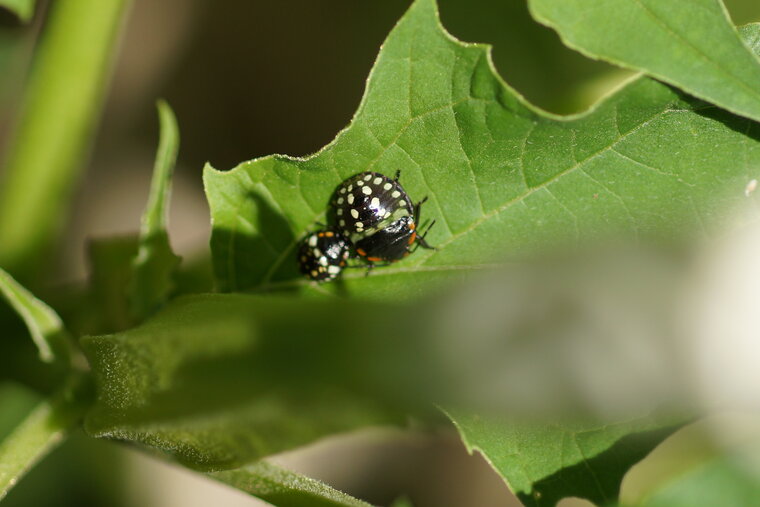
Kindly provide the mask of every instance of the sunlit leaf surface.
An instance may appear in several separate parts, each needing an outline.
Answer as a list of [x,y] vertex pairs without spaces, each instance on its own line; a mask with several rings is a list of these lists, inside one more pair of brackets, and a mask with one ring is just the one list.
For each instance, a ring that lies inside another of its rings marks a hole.
[[760,121],[760,60],[744,45],[721,0],[626,0],[601,2],[596,0],[530,0],[529,4],[534,17],[544,24],[556,29],[567,45],[593,57],[642,71],[735,113]]
[[[338,291],[370,299],[409,299],[499,261],[559,242],[579,242],[613,231],[630,237],[643,234],[676,237],[701,235],[725,215],[727,209],[745,199],[744,190],[760,163],[759,124],[730,114],[651,79],[637,78],[582,116],[553,117],[528,105],[495,74],[484,46],[463,44],[451,38],[439,25],[433,0],[418,0],[398,24],[384,44],[368,82],[365,96],[350,126],[320,152],[303,160],[276,155],[246,162],[226,173],[206,167],[205,185],[213,220],[212,252],[218,286],[223,291],[299,288],[311,292]],[[413,200],[430,197],[422,210],[423,218],[438,220],[427,238],[438,250],[418,252],[391,267],[379,268],[366,278],[360,269],[344,273],[343,284],[309,285],[298,274],[294,248],[301,237],[324,221],[329,198],[341,180],[367,169],[390,175],[401,169],[401,181]]]

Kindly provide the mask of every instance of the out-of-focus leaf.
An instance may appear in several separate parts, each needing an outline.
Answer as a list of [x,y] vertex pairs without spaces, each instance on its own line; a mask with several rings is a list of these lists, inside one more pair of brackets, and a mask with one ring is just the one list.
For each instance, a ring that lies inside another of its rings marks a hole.
[[[134,261],[139,247],[139,239],[135,236],[128,235],[91,240],[88,246],[88,257],[90,270],[89,293],[89,306],[84,306],[76,317],[77,329],[82,330],[79,335],[108,333],[127,329],[135,324],[134,314],[130,310],[129,296],[132,285]],[[176,292],[182,294],[211,292],[213,283],[209,258],[199,258],[183,263],[182,268],[175,273]]]
[[213,291],[214,283],[210,255],[206,251],[203,256],[187,259],[183,259],[182,265],[176,274],[175,279],[176,286],[175,289],[175,294],[205,293]]
[[155,162],[149,198],[142,220],[138,252],[134,262],[134,271],[130,289],[130,302],[133,313],[138,321],[153,312],[167,300],[174,285],[172,278],[180,261],[179,257],[172,252],[166,228],[172,176],[179,146],[179,133],[175,116],[168,104],[160,100],[158,107],[160,126],[160,140]]
[[651,493],[647,498],[637,505],[644,507],[711,507],[716,505],[749,506],[760,504],[760,482],[757,475],[758,471],[756,464],[757,453],[748,460],[735,455],[723,454],[696,466],[682,474],[667,481],[658,490]]
[[739,30],[740,35],[745,43],[755,55],[760,55],[760,29],[758,29],[758,22],[740,27]]
[[36,462],[58,444],[75,423],[79,421],[90,401],[90,391],[87,377],[81,374],[74,374],[53,397],[40,401],[15,427],[0,443],[0,500],[4,497],[7,493]]
[[28,22],[33,17],[36,0],[0,0],[0,6],[9,10],[15,14],[20,19],[25,22]]
[[[26,388],[9,382],[5,382],[0,385],[0,457],[8,459],[8,453],[2,451],[9,445],[7,441],[17,428],[34,409],[40,401],[40,396]],[[12,486],[13,476],[23,464],[5,463],[0,461],[0,500]]]
[[714,413],[680,430],[633,469],[626,477],[621,498],[621,505],[634,506],[680,507],[684,506],[705,507],[713,505],[756,505],[760,499],[760,487],[758,487],[760,447],[758,428],[758,416],[754,411],[733,410],[726,412]]
[[596,0],[529,0],[531,12],[538,21],[556,29],[567,45],[590,56],[644,72],[737,114],[760,121],[760,61],[743,43],[721,0],[626,0],[611,2],[600,2]]
[[372,373],[373,365],[382,363],[380,346],[398,342],[366,330],[358,341],[355,331],[365,323],[357,305],[305,304],[290,300],[239,295],[201,295],[178,298],[139,327],[114,335],[82,338],[82,343],[92,368],[98,390],[98,401],[86,418],[85,429],[93,436],[140,442],[162,450],[186,465],[206,471],[237,467],[270,454],[299,446],[325,435],[373,424],[402,423],[406,416],[388,400],[376,399],[373,382],[389,375],[387,368]]
[[88,246],[88,255],[90,266],[90,274],[91,308],[83,318],[90,319],[89,323],[85,323],[81,327],[95,333],[111,332],[129,328],[133,323],[129,308],[128,293],[129,285],[132,275],[132,263],[137,253],[138,245],[138,238],[131,236],[118,237],[97,239],[90,242]]
[[[382,46],[361,104],[351,124],[333,142],[314,155],[303,159],[276,155],[246,162],[225,173],[206,166],[204,179],[213,221],[212,252],[218,288],[227,291],[297,288],[317,294],[340,291],[367,298],[394,300],[413,298],[493,264],[560,241],[581,242],[613,230],[629,237],[648,234],[679,238],[701,235],[727,214],[725,210],[745,199],[744,189],[760,165],[760,145],[756,123],[696,100],[652,79],[638,78],[582,116],[553,117],[527,104],[494,73],[486,46],[462,44],[447,34],[439,24],[434,0],[416,0]],[[295,252],[298,240],[324,220],[331,194],[343,179],[366,169],[392,175],[400,169],[402,183],[414,201],[429,197],[422,209],[423,219],[437,219],[428,240],[437,250],[421,250],[392,266],[376,269],[366,278],[361,270],[344,271],[343,284],[312,285],[298,274]]]
[[479,451],[526,506],[555,506],[560,499],[571,496],[588,499],[598,505],[616,505],[622,480],[626,472],[676,429],[671,420],[667,423],[645,420],[599,425],[576,424],[514,423],[449,412],[469,452]]
[[211,477],[264,500],[278,507],[369,507],[369,504],[351,497],[320,482],[262,461],[251,465],[232,470],[208,473]]
[[24,321],[38,349],[41,360],[48,362],[56,360],[64,362],[68,359],[68,336],[61,320],[55,311],[32,294],[17,282],[4,270],[0,269],[0,291],[8,302]]
[[28,389],[12,383],[5,382],[0,385],[0,442],[2,442],[23,419],[33,408],[39,400],[39,396]]
[[[499,367],[508,363],[495,357],[525,348],[523,338],[538,339],[542,332],[533,325],[531,335],[518,336],[525,327],[516,322],[517,341],[510,341],[512,328],[497,327],[475,330],[457,343],[455,324],[448,320],[436,323],[453,329],[448,334],[431,319],[442,320],[434,306],[372,304],[347,301],[311,301],[237,294],[187,296],[172,302],[143,325],[120,334],[86,338],[82,341],[96,380],[99,397],[85,424],[90,435],[138,442],[158,449],[197,469],[214,470],[237,467],[273,453],[296,447],[328,434],[371,424],[400,422],[403,414],[417,414],[424,410],[420,402],[453,398],[513,412],[526,409],[519,405],[520,393],[498,388],[507,379]],[[463,411],[453,416],[468,446],[481,450],[515,491],[528,501],[538,491],[545,503],[570,495],[585,496],[596,499],[615,498],[623,474],[669,433],[672,422],[642,421],[607,425],[562,423],[565,412],[586,408],[573,389],[563,390],[570,402],[551,414],[556,424],[548,427],[546,418],[531,425],[481,420]],[[490,375],[471,377],[456,361],[473,363],[489,370]],[[515,450],[529,457],[531,480],[511,459]],[[536,354],[537,368],[577,371]],[[499,342],[490,347],[478,333],[487,333]],[[465,299],[457,299],[458,306],[466,313]],[[567,311],[562,321],[576,322]],[[443,308],[456,316],[447,300]],[[411,405],[401,393],[413,396]],[[560,336],[556,323],[548,325]],[[485,290],[488,298],[499,294]],[[500,405],[506,399],[517,401]]]

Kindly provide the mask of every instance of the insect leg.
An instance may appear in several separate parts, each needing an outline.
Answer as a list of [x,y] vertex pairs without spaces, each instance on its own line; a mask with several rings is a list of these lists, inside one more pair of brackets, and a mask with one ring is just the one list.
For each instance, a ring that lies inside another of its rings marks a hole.
[[414,204],[414,219],[416,223],[419,223],[421,211],[421,205],[428,201],[428,195],[421,200]]
[[373,269],[377,267],[383,267],[392,265],[392,262],[382,263],[376,263],[368,261],[366,264],[362,264],[350,265],[345,266],[344,269],[349,269],[368,268],[364,276],[368,276]]
[[367,270],[364,277],[368,277],[370,273],[374,268],[379,267],[384,267],[392,265],[392,262],[379,263],[373,262],[369,262],[367,266]]
[[422,247],[426,249],[430,249],[435,250],[436,248],[430,245],[426,242],[425,237],[432,227],[436,222],[434,219],[427,227],[424,232],[416,237],[417,244],[414,250],[418,247]]

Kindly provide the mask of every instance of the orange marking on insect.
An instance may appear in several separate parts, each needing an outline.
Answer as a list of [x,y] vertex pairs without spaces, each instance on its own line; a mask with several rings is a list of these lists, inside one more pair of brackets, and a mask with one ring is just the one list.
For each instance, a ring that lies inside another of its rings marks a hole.
[[414,231],[416,227],[416,225],[413,221],[409,226],[410,230]]
[[324,232],[320,232],[319,234],[318,232],[318,237],[324,237],[325,235],[325,233]]
[[333,237],[334,235],[334,233],[330,231],[328,231],[323,234],[327,237]]
[[373,262],[380,262],[382,259],[378,257],[368,257],[367,260]]
[[357,253],[361,256],[366,257],[367,253],[362,249],[361,248],[357,248]]
[[411,235],[409,240],[408,243],[410,245],[414,242],[417,236],[416,232],[413,232]]

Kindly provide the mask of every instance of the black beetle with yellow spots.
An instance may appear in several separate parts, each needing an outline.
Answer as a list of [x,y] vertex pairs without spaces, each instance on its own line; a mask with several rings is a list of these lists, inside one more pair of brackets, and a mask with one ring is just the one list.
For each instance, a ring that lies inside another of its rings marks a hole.
[[394,179],[376,172],[363,172],[344,181],[338,188],[332,202],[332,206],[338,230],[349,239],[358,255],[372,264],[377,263],[391,263],[401,259],[408,255],[415,244],[427,248],[431,248],[425,240],[417,231],[420,208],[425,199],[414,205],[399,181],[399,172]]

